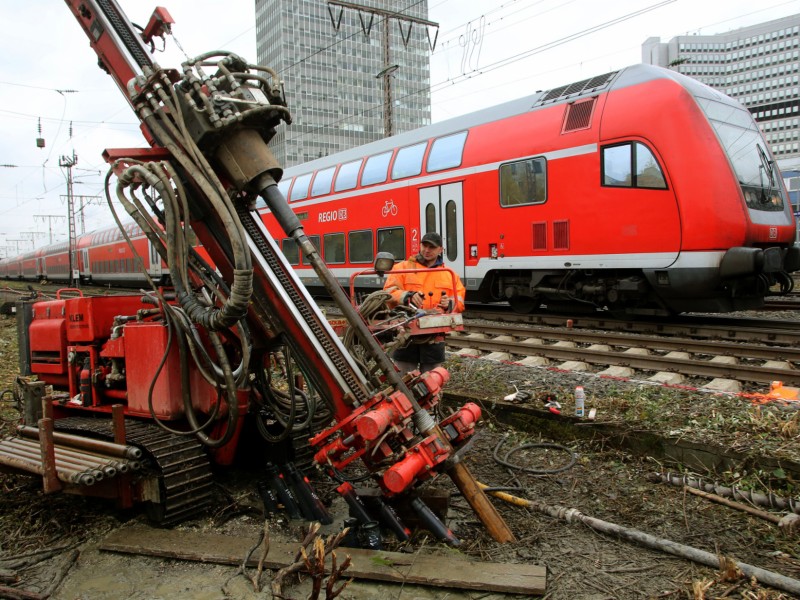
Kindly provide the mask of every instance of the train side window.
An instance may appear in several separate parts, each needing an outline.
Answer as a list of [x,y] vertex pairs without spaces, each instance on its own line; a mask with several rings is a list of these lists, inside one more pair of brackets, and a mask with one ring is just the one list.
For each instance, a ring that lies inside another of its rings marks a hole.
[[426,204],[425,213],[425,226],[423,235],[429,232],[435,232],[437,228],[436,209],[432,203]]
[[348,233],[349,262],[354,263],[371,263],[373,259],[373,238],[371,229],[362,231],[356,231]]
[[500,184],[500,205],[505,207],[523,205],[539,204],[545,202],[547,189],[546,162],[544,158],[534,158],[501,165],[499,174]]
[[330,167],[330,168],[317,172],[312,185],[311,194],[313,196],[325,195],[330,193],[334,174],[336,167]]
[[392,151],[390,151],[368,158],[361,176],[361,185],[363,186],[386,182],[389,163],[392,155]]
[[448,200],[445,206],[444,213],[446,228],[445,248],[447,260],[454,261],[458,258],[457,219],[457,208],[456,203],[452,200]]
[[291,265],[299,265],[299,248],[295,240],[291,238],[283,238],[282,249],[283,253],[287,260]]
[[[307,237],[319,254],[320,244],[320,235],[310,235]],[[303,264],[311,264],[306,261],[305,254],[303,254],[301,250],[301,254],[303,257]]]
[[658,162],[649,148],[643,144],[636,143],[636,164],[636,187],[656,189],[667,189],[664,175]]
[[603,185],[613,187],[625,187],[659,189],[667,189],[666,181],[662,169],[652,151],[644,144],[637,142],[631,142],[602,148],[602,159]]
[[388,252],[392,254],[396,260],[403,260],[405,257],[405,233],[403,227],[395,227],[393,228],[381,229],[377,231],[377,242],[378,252]]
[[297,177],[291,189],[290,197],[290,201],[296,201],[304,199],[308,197],[309,187],[312,175],[312,173],[308,173],[308,174]]
[[392,168],[392,179],[400,179],[421,174],[423,157],[427,146],[427,141],[417,144],[400,149],[398,152]]
[[463,151],[467,135],[466,131],[436,139],[433,143],[427,161],[427,172],[434,172],[460,166],[463,158]]
[[323,238],[323,250],[325,262],[329,264],[341,264],[345,262],[345,238],[344,233],[334,233],[330,234],[325,234]]
[[362,162],[362,158],[342,165],[340,168],[335,180],[334,189],[335,192],[343,191],[355,188],[357,184],[358,175]]
[[631,168],[632,160],[631,144],[625,144],[623,145],[608,147],[604,148],[602,153],[603,171],[603,185],[607,186],[622,187],[632,187],[633,183],[633,176]]

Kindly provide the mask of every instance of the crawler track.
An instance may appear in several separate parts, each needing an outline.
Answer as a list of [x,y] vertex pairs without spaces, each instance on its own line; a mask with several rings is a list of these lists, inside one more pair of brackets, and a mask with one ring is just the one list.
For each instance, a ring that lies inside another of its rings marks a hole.
[[[168,526],[201,514],[210,506],[212,493],[212,475],[208,458],[203,447],[194,437],[180,436],[167,432],[155,425],[126,419],[126,443],[142,448],[148,461],[151,472],[157,477],[158,491],[151,490],[149,496],[155,496],[147,506],[148,515],[156,524]],[[69,417],[55,421],[56,430],[82,434],[105,439],[113,439],[110,420],[82,417]]]

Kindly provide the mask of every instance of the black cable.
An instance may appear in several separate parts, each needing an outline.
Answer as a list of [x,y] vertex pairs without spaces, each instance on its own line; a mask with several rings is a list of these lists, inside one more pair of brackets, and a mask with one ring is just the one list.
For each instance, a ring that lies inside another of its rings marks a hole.
[[[500,449],[505,443],[507,439],[505,436],[497,445],[493,452],[493,457],[496,462],[510,469],[538,475],[547,475],[556,474],[570,469],[577,462],[577,454],[565,446],[553,443],[529,443],[520,445],[513,448],[508,451],[503,458],[498,457],[498,453]],[[539,469],[527,467],[509,462],[510,456],[520,451],[533,448],[547,448],[567,452],[571,458],[567,464],[554,469]]]

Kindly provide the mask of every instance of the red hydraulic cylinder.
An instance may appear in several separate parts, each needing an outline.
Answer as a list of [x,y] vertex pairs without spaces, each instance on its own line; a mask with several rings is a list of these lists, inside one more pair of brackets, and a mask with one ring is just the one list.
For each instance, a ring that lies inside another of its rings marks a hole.
[[383,478],[383,484],[389,491],[398,494],[404,491],[418,478],[424,478],[439,463],[446,459],[449,455],[447,449],[443,447],[437,436],[430,436],[409,450],[406,457],[385,471]]
[[387,429],[413,414],[413,408],[411,402],[400,392],[395,392],[388,399],[362,415],[355,422],[357,431],[362,438],[372,441],[376,439]]

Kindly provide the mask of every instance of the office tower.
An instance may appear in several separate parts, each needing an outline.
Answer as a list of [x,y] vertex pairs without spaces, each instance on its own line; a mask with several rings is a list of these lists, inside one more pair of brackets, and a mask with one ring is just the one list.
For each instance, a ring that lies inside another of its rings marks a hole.
[[642,62],[667,67],[694,78],[738,100],[751,111],[766,137],[779,166],[784,173],[797,171],[800,166],[800,14],[713,35],[690,35],[673,37],[668,43],[661,43],[659,37],[649,38],[642,46]]
[[[427,26],[427,1],[359,0],[355,3],[320,0],[255,0],[258,63],[275,68],[284,83],[287,101],[293,116],[292,126],[281,127],[271,145],[280,163],[288,167],[383,138],[389,128],[393,134],[415,129],[430,123],[430,42],[435,39],[435,27]],[[387,127],[384,116],[386,108],[385,87],[388,78],[391,82],[391,120]],[[389,62],[385,60],[384,37],[388,33]]]

